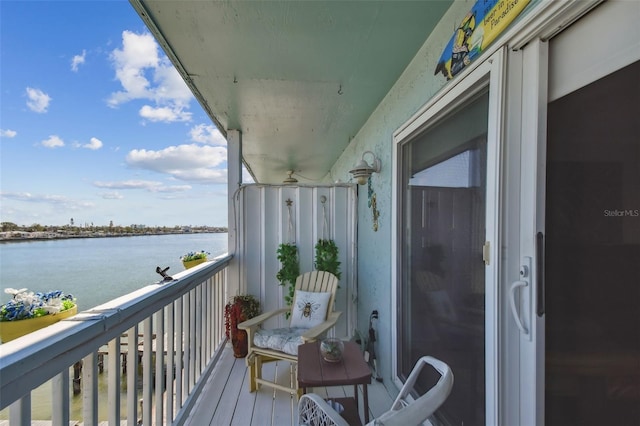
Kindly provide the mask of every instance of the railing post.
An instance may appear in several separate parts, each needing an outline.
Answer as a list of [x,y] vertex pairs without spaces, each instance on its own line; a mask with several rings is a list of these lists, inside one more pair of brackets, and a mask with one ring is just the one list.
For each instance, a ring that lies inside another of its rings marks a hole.
[[185,334],[183,326],[183,297],[174,302],[176,323],[177,348],[176,353],[176,379],[175,390],[176,408],[178,411],[182,407],[184,400],[183,396],[184,376],[184,361],[183,361],[185,346]]
[[197,356],[196,316],[196,290],[194,289],[189,292],[189,313],[189,352],[188,385],[188,394],[190,394],[194,386],[196,379],[196,370],[197,366],[196,362]]
[[142,415],[143,425],[152,425],[152,412],[153,405],[152,401],[153,381],[152,347],[153,341],[153,324],[152,317],[150,316],[143,321],[143,347],[142,360],[143,372]]
[[53,378],[52,383],[52,422],[53,426],[65,426],[69,425],[70,419],[69,400],[69,386],[70,382],[69,377],[69,369],[67,368]]
[[241,222],[240,218],[236,217],[238,204],[234,199],[238,194],[236,193],[242,184],[242,133],[238,130],[227,130],[227,159],[228,183],[228,253],[234,254],[234,258],[230,263],[227,272],[226,290],[225,299],[229,296],[239,294],[241,290],[240,281],[240,264],[238,260],[235,256],[237,252],[237,239],[238,231],[237,227]]
[[98,387],[97,364],[97,352],[95,351],[88,355],[83,359],[82,374],[82,389],[83,411],[84,425],[98,425]]
[[127,374],[127,426],[136,426],[138,423],[138,407],[137,388],[138,366],[138,327],[137,325],[127,330]]
[[174,385],[175,352],[175,347],[176,335],[174,331],[174,304],[170,303],[165,309],[166,333],[167,337],[166,358],[166,377],[165,381],[166,391],[166,398],[165,402],[166,406],[166,414],[167,422],[171,422],[173,420],[174,412],[174,400],[176,397]]
[[[203,369],[203,350],[204,338],[202,317],[203,309],[203,300],[202,302],[203,291],[202,286],[195,289],[195,321],[196,341],[195,364],[195,377],[200,377],[199,376]],[[194,385],[195,383],[195,378],[194,379]]]
[[31,423],[31,396],[27,395],[10,405],[10,425],[23,426],[29,426]]
[[164,309],[162,309],[154,314],[155,330],[155,349],[154,353],[155,357],[155,411],[155,425],[165,424],[164,417],[163,391],[165,383],[164,362]]
[[121,381],[120,362],[121,342],[120,335],[108,343],[108,416],[109,424],[116,425],[120,423],[120,416],[121,412],[120,403],[120,385]]

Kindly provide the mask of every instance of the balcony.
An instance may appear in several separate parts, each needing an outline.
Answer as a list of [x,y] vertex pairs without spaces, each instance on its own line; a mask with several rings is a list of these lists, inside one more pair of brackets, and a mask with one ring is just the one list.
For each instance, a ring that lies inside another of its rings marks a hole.
[[[173,280],[148,286],[23,337],[0,346],[0,409],[8,408],[10,425],[27,425],[42,419],[32,418],[32,399],[42,398],[33,392],[46,382],[51,388],[51,423],[55,425],[108,423],[134,425],[170,424],[215,425],[237,424],[242,425],[295,424],[296,396],[264,388],[254,393],[248,393],[245,359],[235,359],[226,345],[222,310],[226,301],[228,266],[234,257],[225,256],[175,275]],[[390,407],[391,401],[383,385],[377,384],[370,386],[370,406],[375,416],[377,407]],[[291,366],[286,363],[270,363],[267,371],[279,380],[285,382],[291,379]],[[327,397],[353,396],[353,388],[331,388],[313,390]],[[70,396],[75,386],[80,395]],[[79,399],[82,407],[72,407]],[[80,360],[82,364],[81,375],[78,368]]]
[[[253,425],[259,426],[268,425],[278,426],[297,425],[297,398],[284,392],[263,387],[251,394],[248,390],[248,375],[245,360],[233,358],[232,350],[225,348],[212,374],[202,390],[196,403],[185,422],[186,425],[197,426],[209,425],[213,426],[230,425],[246,426]],[[383,384],[373,381],[369,388],[369,397],[370,419],[380,414],[390,407],[393,402]],[[286,362],[264,364],[264,377],[275,378],[278,383],[288,385],[291,375],[290,365]],[[342,387],[314,388],[313,392],[325,398],[353,397],[353,387]],[[358,393],[360,400],[358,404],[360,419],[364,418],[361,388]]]

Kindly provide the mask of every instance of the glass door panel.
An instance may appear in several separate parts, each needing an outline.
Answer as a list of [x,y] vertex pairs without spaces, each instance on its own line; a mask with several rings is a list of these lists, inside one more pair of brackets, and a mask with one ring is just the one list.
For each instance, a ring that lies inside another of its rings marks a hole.
[[640,123],[638,113],[640,102],[640,61],[548,104],[546,212],[546,322],[545,425],[640,425]]
[[[406,379],[417,359],[426,354],[439,358],[450,365],[455,375],[455,385],[451,394],[438,413],[438,419],[444,424],[485,425],[485,267],[482,254],[486,231],[487,130],[489,94],[485,91],[401,147],[402,168],[405,172],[402,178],[403,239],[401,248],[402,282],[399,298],[403,307],[399,310],[399,345],[398,370],[402,379]],[[433,384],[435,377],[426,375],[419,380],[417,388],[420,393]]]

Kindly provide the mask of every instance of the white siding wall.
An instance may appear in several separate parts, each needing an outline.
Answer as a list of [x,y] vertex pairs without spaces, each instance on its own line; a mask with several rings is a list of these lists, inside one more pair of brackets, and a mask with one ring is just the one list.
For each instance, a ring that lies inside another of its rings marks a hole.
[[[351,336],[355,327],[357,286],[356,271],[356,220],[357,197],[354,185],[320,186],[284,186],[248,185],[242,187],[234,198],[236,223],[242,226],[237,234],[243,243],[237,245],[239,250],[236,254],[240,270],[239,287],[242,294],[246,293],[259,297],[263,312],[285,306],[284,301],[285,288],[279,285],[276,276],[281,264],[277,259],[278,244],[294,241],[298,248],[301,274],[314,269],[315,246],[319,238],[334,239],[339,249],[341,277],[335,309],[344,312],[335,329],[335,335],[339,337]],[[289,212],[286,202],[289,198],[292,202],[291,215],[293,233],[289,232]],[[271,326],[286,326],[286,320],[282,317],[274,321]],[[325,206],[327,225],[325,232],[323,206],[320,198],[326,196]]]

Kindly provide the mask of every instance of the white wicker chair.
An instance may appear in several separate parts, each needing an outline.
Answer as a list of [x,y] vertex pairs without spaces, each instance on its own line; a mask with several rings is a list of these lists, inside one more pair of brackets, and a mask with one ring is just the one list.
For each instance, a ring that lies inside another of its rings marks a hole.
[[[452,371],[446,363],[429,356],[424,356],[418,360],[411,373],[393,404],[391,409],[366,425],[369,426],[377,425],[398,426],[404,426],[419,425],[430,417],[446,400],[452,389],[454,380]],[[298,405],[299,419],[299,426],[348,426],[347,422],[326,402],[320,396],[313,394],[306,394],[301,397]],[[407,400],[422,369],[428,363],[442,375],[437,383],[424,394],[413,401]]]
[[349,426],[348,422],[339,415],[326,401],[316,394],[310,393],[301,396],[298,404],[299,420],[299,426]]

